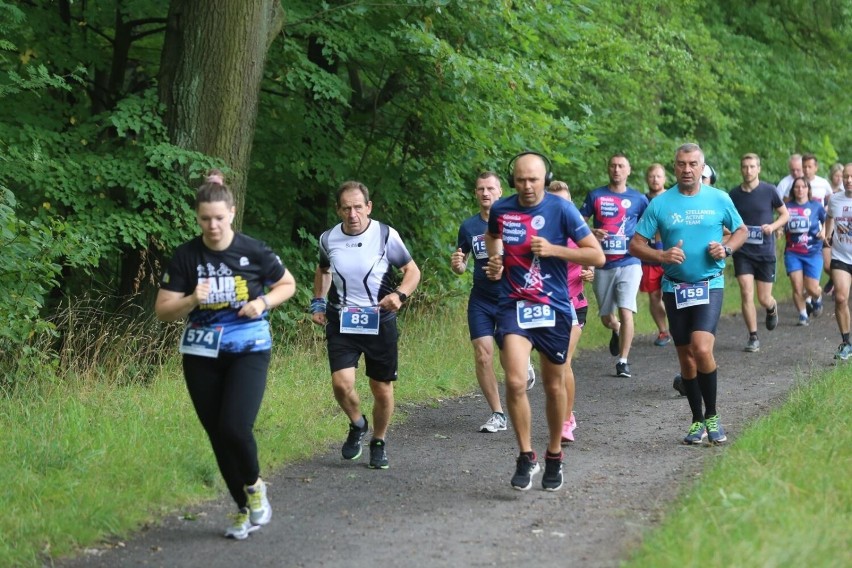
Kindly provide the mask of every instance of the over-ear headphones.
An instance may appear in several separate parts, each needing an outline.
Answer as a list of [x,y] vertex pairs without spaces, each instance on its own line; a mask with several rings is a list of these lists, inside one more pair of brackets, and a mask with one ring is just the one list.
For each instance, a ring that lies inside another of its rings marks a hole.
[[509,161],[508,166],[507,180],[510,188],[515,188],[513,171],[514,163],[521,157],[527,155],[534,155],[540,157],[544,162],[546,166],[546,172],[544,182],[545,190],[553,180],[552,164],[548,157],[540,153],[533,151],[525,151],[516,155]]

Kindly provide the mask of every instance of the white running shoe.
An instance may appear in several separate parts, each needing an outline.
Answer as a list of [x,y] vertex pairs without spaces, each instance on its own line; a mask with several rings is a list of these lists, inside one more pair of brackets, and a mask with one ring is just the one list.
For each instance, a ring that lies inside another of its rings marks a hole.
[[499,431],[505,431],[507,428],[507,420],[505,414],[497,412],[493,412],[491,416],[485,424],[480,428],[479,432],[484,432],[495,433]]
[[528,366],[528,374],[526,390],[529,391],[534,387],[536,380],[536,373],[531,361]]
[[248,498],[248,504],[250,512],[250,521],[252,525],[265,525],[269,523],[272,515],[272,509],[267,497],[267,491],[265,483],[259,478],[253,486],[246,486],[245,491]]

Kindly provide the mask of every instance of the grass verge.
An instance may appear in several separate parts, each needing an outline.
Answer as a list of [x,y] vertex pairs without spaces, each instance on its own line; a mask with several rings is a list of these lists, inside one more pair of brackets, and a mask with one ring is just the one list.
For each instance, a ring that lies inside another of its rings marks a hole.
[[715,462],[688,493],[675,503],[661,526],[650,533],[625,568],[723,566],[802,566],[827,567],[852,565],[852,476],[852,453],[850,449],[850,416],[852,412],[852,391],[849,387],[849,368],[841,366],[795,389],[785,405],[757,421],[737,438],[736,443]]

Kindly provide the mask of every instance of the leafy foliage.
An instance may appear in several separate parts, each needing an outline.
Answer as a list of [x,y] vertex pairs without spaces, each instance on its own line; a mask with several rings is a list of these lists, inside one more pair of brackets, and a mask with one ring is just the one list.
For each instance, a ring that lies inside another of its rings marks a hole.
[[[371,190],[375,217],[398,228],[425,274],[418,301],[437,303],[466,283],[449,272],[448,261],[459,223],[476,209],[471,187],[479,171],[492,170],[503,176],[510,156],[529,148],[552,157],[556,177],[570,183],[576,200],[606,181],[605,161],[614,152],[626,152],[635,168],[630,185],[643,187],[643,169],[651,162],[670,163],[674,149],[685,141],[699,141],[726,187],[738,182],[738,156],[750,150],[762,155],[764,178],[774,182],[786,173],[786,157],[794,151],[814,151],[825,166],[836,159],[852,160],[852,135],[841,119],[852,112],[848,89],[852,56],[852,0],[758,0],[747,5],[729,0],[638,0],[626,3],[603,0],[401,0],[390,5],[364,2],[294,0],[287,3],[284,31],[269,47],[243,215],[245,231],[270,243],[300,282],[296,299],[273,316],[279,329],[301,329],[315,264],[317,235],[336,221],[333,192],[344,179],[361,179]],[[62,269],[43,279],[44,289],[33,306],[52,305],[43,298],[107,291],[119,297],[151,289],[161,257],[196,230],[189,204],[194,177],[216,161],[170,145],[153,91],[160,64],[168,0],[130,0],[80,3],[37,1],[13,5],[0,0],[0,97],[15,94],[15,104],[0,106],[0,181],[16,196],[15,217],[70,239],[71,231],[90,246],[92,271],[75,269],[61,254],[51,260]],[[216,116],[200,119],[216,125]]]

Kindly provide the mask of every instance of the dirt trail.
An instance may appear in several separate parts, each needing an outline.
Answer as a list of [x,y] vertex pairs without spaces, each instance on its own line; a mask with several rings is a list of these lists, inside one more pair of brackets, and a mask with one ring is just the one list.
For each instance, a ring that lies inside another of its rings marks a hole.
[[[337,443],[313,459],[290,466],[268,478],[274,515],[272,523],[240,543],[220,537],[231,502],[224,497],[197,509],[197,521],[184,521],[172,516],[120,546],[106,547],[57,564],[61,566],[161,566],[165,567],[302,566],[320,567],[511,566],[532,562],[537,566],[616,567],[645,530],[657,522],[669,501],[697,475],[703,463],[725,449],[679,445],[691,419],[686,402],[670,386],[677,368],[674,349],[654,347],[649,336],[637,337],[631,355],[632,380],[614,378],[614,360],[606,351],[582,352],[574,367],[577,378],[577,441],[566,450],[565,487],[556,493],[540,490],[540,474],[532,490],[520,493],[509,486],[517,450],[512,430],[496,434],[476,433],[489,412],[482,396],[468,396],[410,410],[406,423],[392,427],[388,439],[390,470],[369,471],[364,454],[359,463],[342,462]],[[781,324],[772,332],[760,329],[761,349],[756,355],[742,352],[746,337],[740,316],[724,316],[719,326],[716,353],[719,365],[719,409],[731,442],[750,421],[776,405],[803,374],[832,365],[838,336],[830,298],[824,315],[807,328],[796,327],[792,305],[781,304]],[[535,449],[541,454],[546,444],[543,393],[540,383],[531,392]],[[593,317],[588,325],[600,325]]]

